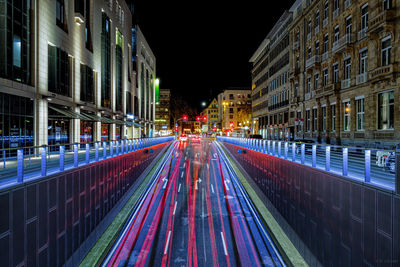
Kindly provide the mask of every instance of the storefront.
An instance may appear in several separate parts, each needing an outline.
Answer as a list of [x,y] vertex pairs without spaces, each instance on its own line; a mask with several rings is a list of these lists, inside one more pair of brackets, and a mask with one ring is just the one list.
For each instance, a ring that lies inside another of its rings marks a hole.
[[28,147],[34,145],[34,117],[33,100],[23,97],[0,93],[0,148],[7,148]]
[[109,141],[110,141],[110,135],[111,129],[110,124],[102,123],[101,124],[101,140],[102,142]]
[[48,113],[48,145],[52,146],[51,151],[59,149],[57,145],[66,144],[70,143],[70,131],[72,115],[62,106],[53,104],[49,104]]

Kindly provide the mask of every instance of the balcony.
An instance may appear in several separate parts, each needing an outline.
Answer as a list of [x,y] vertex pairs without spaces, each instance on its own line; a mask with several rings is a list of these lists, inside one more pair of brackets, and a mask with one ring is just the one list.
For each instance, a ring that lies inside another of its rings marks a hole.
[[329,23],[329,19],[327,18],[326,17],[323,21],[323,28],[327,27]]
[[327,59],[328,61],[329,56],[329,52],[326,52],[322,54],[322,62],[326,61]]
[[338,40],[333,43],[333,47],[332,49],[333,53],[340,53],[345,51],[346,47],[354,42],[355,38],[354,39],[354,34],[347,34],[343,36]]
[[293,50],[298,50],[300,47],[300,42],[299,41],[295,41],[293,44]]
[[362,84],[367,82],[368,77],[368,73],[366,72],[364,73],[358,74],[356,78],[356,85]]
[[307,41],[311,40],[311,32],[307,34]]
[[347,9],[351,6],[352,2],[351,0],[346,0],[345,3],[345,9]]
[[377,33],[382,30],[387,28],[388,24],[390,24],[392,20],[394,20],[396,15],[395,14],[395,10],[393,9],[389,9],[391,10],[385,10],[381,11],[378,15],[373,18],[369,19],[368,23],[369,27],[369,28],[368,32],[375,33]]
[[315,28],[315,34],[318,34],[320,30],[320,28],[318,24]]
[[339,9],[338,7],[335,11],[334,9],[333,15],[333,19],[336,19],[339,15]]
[[308,59],[307,59],[306,63],[306,67],[307,69],[313,67],[318,64],[320,63],[320,56],[318,55],[316,55],[312,57]]
[[361,40],[367,37],[367,35],[368,27],[367,27],[363,29],[361,29],[358,33],[358,40]]
[[305,95],[305,99],[306,101],[311,99],[311,94],[310,93],[306,93]]
[[395,65],[391,64],[391,65],[384,66],[376,68],[373,70],[369,72],[369,79],[372,81],[376,81],[388,78],[384,76],[387,76],[392,75],[397,72],[397,65]]
[[349,88],[351,85],[351,79],[344,79],[346,80],[342,80],[341,83],[341,88],[344,89]]

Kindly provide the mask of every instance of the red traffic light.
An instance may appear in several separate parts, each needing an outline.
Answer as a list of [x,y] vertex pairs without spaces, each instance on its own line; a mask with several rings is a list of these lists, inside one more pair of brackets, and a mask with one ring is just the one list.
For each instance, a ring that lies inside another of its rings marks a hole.
[[196,121],[200,121],[201,119],[201,117],[200,116],[196,116]]
[[217,130],[217,127],[214,126],[213,129],[216,133]]
[[203,116],[202,120],[205,122],[207,121],[207,116]]
[[175,131],[178,131],[178,126],[176,126],[175,129]]
[[183,118],[182,116],[183,121],[188,121],[188,115],[183,115]]

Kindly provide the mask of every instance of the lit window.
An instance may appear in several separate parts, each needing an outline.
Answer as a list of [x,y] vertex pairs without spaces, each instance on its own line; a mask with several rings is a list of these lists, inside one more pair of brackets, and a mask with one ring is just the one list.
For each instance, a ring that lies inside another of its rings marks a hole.
[[385,92],[378,95],[378,129],[382,130],[393,129],[394,127],[394,93],[395,92],[391,91],[389,92]]
[[391,47],[392,49],[391,42],[391,36],[385,37],[387,38],[382,39],[381,46],[382,44],[381,53],[381,62],[382,66],[385,66],[391,64]]
[[19,36],[15,35],[14,34],[13,41],[13,65],[16,67],[21,68],[21,39]]

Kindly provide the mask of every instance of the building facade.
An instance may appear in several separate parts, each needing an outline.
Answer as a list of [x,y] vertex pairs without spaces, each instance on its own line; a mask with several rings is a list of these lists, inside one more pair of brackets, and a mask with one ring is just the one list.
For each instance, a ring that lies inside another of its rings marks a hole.
[[[116,140],[139,136],[134,134],[140,125],[130,118],[134,112],[135,98],[132,55],[132,22],[131,13],[125,1],[98,0],[67,1],[63,0],[23,0],[7,2],[7,7],[0,11],[0,30],[3,40],[0,45],[0,128],[1,148],[64,144],[68,143]],[[155,74],[151,71],[149,78]],[[156,68],[153,61],[152,69]]]
[[208,106],[208,107],[204,109],[201,113],[201,116],[204,117],[204,116],[207,117],[207,122],[206,122],[208,127],[207,127],[209,132],[213,131],[215,126],[217,129],[219,121],[218,114],[218,103],[217,99],[214,98]]
[[238,89],[228,89],[224,91],[218,95],[218,115],[220,127],[221,131],[226,134],[233,130],[243,133],[251,127],[251,90],[246,88]]
[[154,88],[156,79],[156,59],[149,45],[140,29],[139,25],[135,25],[132,30],[132,34],[134,38],[133,43],[133,53],[135,56],[133,59],[135,65],[134,78],[136,84],[135,93],[137,103],[139,123],[145,127],[141,128],[140,136],[152,136],[155,129],[155,99],[156,97]]
[[296,138],[304,138],[326,143],[386,148],[393,146],[400,137],[400,117],[398,109],[399,101],[398,48],[400,27],[398,20],[400,8],[400,1],[373,0],[367,1],[336,0],[305,1],[299,1],[293,13],[293,22],[290,28],[290,46],[292,50],[290,58],[290,79],[292,87],[292,107],[296,120],[295,132]]
[[290,110],[289,56],[290,58],[289,33],[289,27],[292,21],[292,12],[285,11],[249,61],[253,64],[252,73],[252,98],[253,134],[261,134],[264,138],[282,140],[292,139],[294,130],[293,127],[293,121],[289,121]]
[[170,134],[171,132],[171,118],[170,103],[171,93],[169,89],[160,89],[159,94],[159,101],[156,105],[155,122],[155,130],[157,134],[162,135]]

